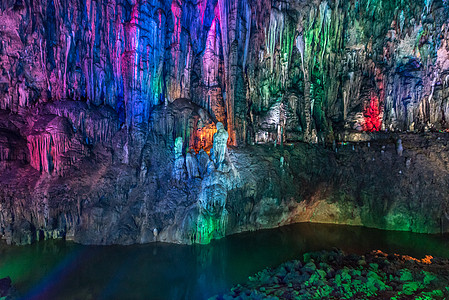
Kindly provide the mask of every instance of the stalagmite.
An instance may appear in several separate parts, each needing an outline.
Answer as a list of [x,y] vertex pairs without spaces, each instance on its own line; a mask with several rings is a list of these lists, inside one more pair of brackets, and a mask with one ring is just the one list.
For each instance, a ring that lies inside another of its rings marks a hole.
[[221,166],[225,159],[226,155],[228,138],[229,136],[222,123],[218,122],[216,125],[217,129],[217,131],[214,135],[213,140],[213,147],[211,153],[212,160],[214,161],[216,167],[218,168]]
[[210,169],[213,168],[213,163],[210,159],[209,155],[203,150],[205,149],[201,149],[198,154],[197,157],[198,161],[198,165],[199,173],[201,177],[204,177],[207,172],[212,170]]
[[396,145],[396,150],[398,155],[401,156],[402,156],[403,152],[402,140],[400,139],[398,139]]
[[[207,242],[226,234],[300,221],[348,222],[418,231],[434,230],[435,209],[447,193],[443,175],[428,179],[427,174],[444,173],[446,141],[445,135],[449,130],[449,27],[447,1],[327,0],[305,1],[231,0],[201,1],[41,0],[7,0],[0,3],[0,236],[10,242],[23,243],[42,238],[66,237],[85,244],[133,243],[158,240],[178,243]],[[414,212],[418,206],[431,219],[419,220]],[[396,181],[400,170],[395,167],[405,161],[402,181]],[[391,159],[391,153],[397,153],[397,160]],[[364,210],[369,206],[375,216]],[[349,142],[353,147],[339,146]],[[418,182],[406,186],[402,182]]]
[[194,153],[188,152],[186,155],[186,167],[189,180],[190,179],[194,178],[199,177],[198,162],[196,157]]
[[174,157],[173,176],[174,178],[179,181],[185,179],[186,174],[185,159],[183,155],[183,138],[181,137],[177,137],[175,141],[174,150]]

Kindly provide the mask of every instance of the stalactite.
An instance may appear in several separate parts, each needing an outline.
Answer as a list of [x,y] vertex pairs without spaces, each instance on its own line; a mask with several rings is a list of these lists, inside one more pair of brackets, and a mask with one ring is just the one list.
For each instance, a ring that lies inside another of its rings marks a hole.
[[404,26],[405,22],[405,17],[404,12],[402,9],[399,17],[399,21],[400,31],[402,34]]
[[78,130],[88,139],[89,143],[94,143],[111,142],[113,137],[119,129],[120,125],[116,112],[109,108],[105,107],[88,110],[88,107],[77,102],[71,101],[65,101],[58,105],[51,104],[44,107],[51,113],[66,118],[71,121],[71,126],[76,130]]
[[245,44],[243,60],[243,70],[245,70],[246,66],[247,58],[248,56],[249,46],[251,35],[251,8],[248,2],[245,2],[245,18],[246,26],[245,30],[246,30],[245,40]]
[[224,67],[225,88],[223,98],[225,103],[227,114],[227,128],[230,135],[230,143],[236,145],[236,137],[234,127],[235,120],[234,112],[235,114],[234,105],[234,96],[235,98],[233,87],[235,84],[235,78],[231,68],[234,62],[237,58],[235,57],[236,53],[232,51],[232,42],[235,42],[235,26],[237,8],[234,2],[238,2],[238,0],[219,0],[218,4],[220,27],[222,35],[222,45],[224,61]]
[[272,73],[274,69],[275,55],[276,44],[282,45],[282,41],[284,30],[285,21],[283,12],[273,8],[271,12],[270,19],[269,27],[266,38],[267,44],[266,46],[269,54],[271,56],[270,69]]
[[[198,152],[202,149],[208,152],[212,148],[213,136],[216,131],[216,127],[209,114],[195,104],[185,99],[179,99],[169,104],[165,108],[158,107],[150,120],[150,130],[156,135],[166,137],[168,143],[173,142],[174,137],[181,137],[184,142],[184,149]],[[163,114],[159,113],[162,111],[166,112]]]
[[430,9],[432,5],[433,0],[424,0],[426,10],[426,14],[429,14],[430,10]]
[[301,67],[304,75],[305,71],[304,62],[305,53],[305,49],[304,38],[302,33],[300,33],[296,38],[296,42],[295,44],[301,56]]
[[64,71],[63,89],[64,94],[63,97],[65,98],[67,95],[67,71],[68,57],[71,45],[71,37],[69,36],[67,36],[67,43],[65,56]]
[[32,167],[41,172],[51,174],[53,173],[61,175],[63,174],[63,170],[70,166],[70,160],[66,160],[64,156],[68,151],[73,150],[71,139],[71,134],[69,125],[66,120],[60,117],[53,117],[45,126],[45,128],[35,128],[31,133],[27,135],[28,147],[30,154],[30,163]]
[[[202,72],[203,84],[209,87],[218,85],[219,76],[218,72],[219,66],[219,43],[217,35],[217,28],[216,28],[218,20],[214,18],[208,33],[206,41],[206,46],[202,61],[202,65],[203,69]],[[201,106],[206,107],[205,104]]]
[[[409,0],[289,2],[273,5],[270,1],[222,0],[214,2],[200,1],[196,3],[177,1],[154,3],[139,1],[128,3],[112,0],[87,1],[84,6],[77,2],[37,0],[34,4],[24,2],[24,11],[33,18],[25,18],[22,12],[7,8],[8,4],[0,11],[2,28],[0,91],[0,108],[20,113],[41,102],[55,102],[66,98],[89,103],[90,108],[109,106],[116,111],[133,137],[129,142],[145,139],[151,111],[158,105],[182,98],[190,99],[208,111],[214,120],[226,123],[232,144],[244,143],[246,134],[255,135],[258,119],[278,101],[290,93],[298,94],[298,115],[304,124],[295,129],[298,136],[301,129],[307,139],[314,127],[326,131],[327,125],[344,123],[348,129],[371,97],[359,91],[367,85],[378,96],[383,113],[383,127],[400,129],[429,127],[442,130],[449,126],[446,121],[447,91],[439,91],[447,70],[446,37],[447,21],[442,17],[447,6],[428,0],[414,2]],[[77,121],[72,124],[82,131],[92,143],[103,142],[112,136],[117,124],[96,122],[85,126]],[[374,73],[377,68],[384,74],[381,79]],[[419,62],[416,67],[407,66],[413,61]],[[86,114],[84,124],[91,122]],[[431,16],[434,22],[424,21]],[[140,132],[134,138],[134,129]]]
[[[331,36],[330,27],[331,29],[331,19],[332,11],[327,6],[327,2],[326,4],[326,8],[322,13],[320,10],[320,15],[322,14],[326,16],[324,17],[323,18],[323,28],[322,35],[324,40],[323,45],[321,52],[321,62],[322,66],[325,63],[324,56],[328,49],[329,40]],[[324,76],[324,71],[323,73],[323,78]]]

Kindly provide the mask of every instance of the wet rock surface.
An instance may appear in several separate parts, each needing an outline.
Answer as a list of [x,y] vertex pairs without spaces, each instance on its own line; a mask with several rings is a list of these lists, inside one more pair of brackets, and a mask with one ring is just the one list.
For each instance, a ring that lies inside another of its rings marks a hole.
[[248,282],[233,287],[229,293],[212,297],[212,299],[446,299],[449,295],[449,260],[430,257],[429,255],[420,260],[409,256],[384,253],[378,250],[363,255],[345,254],[340,250],[336,249],[332,251],[313,252],[304,254],[303,259],[287,262],[274,269],[266,269],[250,277]]
[[18,295],[15,289],[12,284],[11,278],[10,277],[0,278],[0,298],[7,300],[18,299]]

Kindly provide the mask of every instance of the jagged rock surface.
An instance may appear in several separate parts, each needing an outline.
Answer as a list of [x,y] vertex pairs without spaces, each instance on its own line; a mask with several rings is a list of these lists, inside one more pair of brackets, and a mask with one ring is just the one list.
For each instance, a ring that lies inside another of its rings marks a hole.
[[448,283],[447,260],[429,256],[419,259],[404,255],[392,254],[387,254],[377,250],[361,256],[354,254],[346,255],[337,249],[333,251],[312,252],[304,254],[304,259],[291,261],[283,264],[275,269],[265,269],[250,277],[247,283],[233,287],[229,293],[212,297],[214,299],[283,299],[293,298],[298,299],[419,299],[445,299],[449,293]]
[[42,0],[33,2],[6,0],[0,7],[0,35],[2,39],[0,50],[0,108],[19,113],[41,102],[69,99],[110,107],[118,113],[121,121],[139,131],[145,131],[153,106],[183,98],[189,99],[210,113],[214,122],[223,122],[233,145],[267,141],[332,139],[332,133],[345,127],[364,131],[447,129],[448,104],[447,99],[449,65],[447,3],[443,1],[372,1],[368,0],[336,1],[297,1],[203,0],[198,3],[169,1],[91,1],[76,3],[72,1],[53,2]]
[[[242,149],[230,149],[222,165],[218,168],[204,151],[190,158],[198,160],[199,176],[188,176],[186,169],[186,154],[176,157],[173,143],[169,152],[164,146],[165,137],[148,139],[143,148],[142,166],[139,171],[125,163],[109,163],[115,159],[109,149],[100,145],[93,147],[90,155],[82,159],[61,176],[41,174],[29,165],[16,163],[2,172],[0,181],[1,201],[0,227],[3,237],[12,242],[22,244],[38,239],[63,237],[83,243],[104,244],[119,243],[123,244],[159,241],[182,243],[208,243],[211,239],[237,232],[274,227],[295,222],[317,222],[362,225],[379,228],[420,232],[439,232],[447,229],[449,210],[445,195],[447,191],[448,138],[443,134],[435,135],[412,136],[403,134],[401,138],[404,150],[401,157],[397,154],[396,137],[336,146],[335,150],[306,144],[286,145],[284,149],[272,146],[249,146]],[[176,176],[172,173],[178,165],[179,160],[184,176]]]
[[[447,131],[449,55],[448,50],[449,7],[446,1],[372,0],[330,1],[205,0],[197,1],[59,1],[37,0],[33,2],[8,0],[0,2],[0,234],[10,242],[27,243],[40,238],[66,237],[85,243],[131,243],[158,240],[187,243],[203,243],[230,233],[303,221],[334,222],[422,232],[443,232],[449,215],[447,207],[447,137],[440,132]],[[408,130],[416,135],[397,134]]]

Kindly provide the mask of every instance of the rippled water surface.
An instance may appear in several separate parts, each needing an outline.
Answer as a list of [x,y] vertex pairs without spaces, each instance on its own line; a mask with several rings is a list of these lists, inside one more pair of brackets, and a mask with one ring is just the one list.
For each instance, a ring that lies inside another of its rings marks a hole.
[[428,254],[441,257],[449,258],[449,238],[445,236],[416,234],[405,232],[384,231],[359,227],[316,224],[296,224],[280,228],[231,236],[204,246],[189,246],[158,243],[144,245],[122,246],[85,246],[63,241],[46,241],[23,247],[0,245],[0,278],[10,276],[19,292],[27,299],[204,299],[227,290],[237,283],[245,282],[250,275],[266,267],[274,267],[285,261],[300,258],[304,252],[328,249],[337,247],[347,251],[361,254],[375,249],[418,257]]

